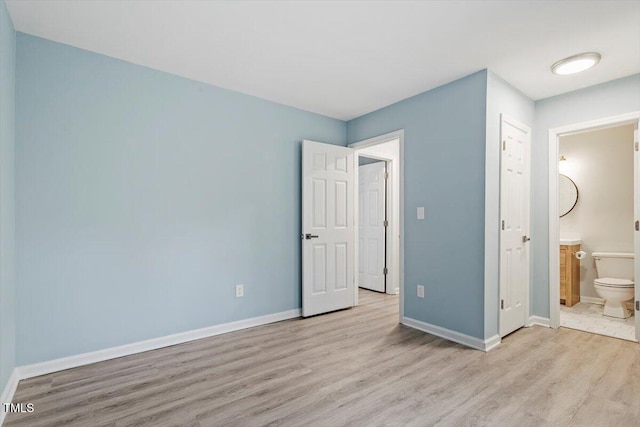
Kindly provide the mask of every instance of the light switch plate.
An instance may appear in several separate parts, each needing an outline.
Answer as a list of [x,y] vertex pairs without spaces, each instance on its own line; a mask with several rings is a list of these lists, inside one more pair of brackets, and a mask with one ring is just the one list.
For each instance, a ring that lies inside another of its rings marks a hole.
[[417,285],[417,296],[420,298],[424,298],[424,286],[422,285]]
[[417,210],[417,219],[420,220],[424,220],[425,217],[424,210],[426,208],[422,207],[418,207]]

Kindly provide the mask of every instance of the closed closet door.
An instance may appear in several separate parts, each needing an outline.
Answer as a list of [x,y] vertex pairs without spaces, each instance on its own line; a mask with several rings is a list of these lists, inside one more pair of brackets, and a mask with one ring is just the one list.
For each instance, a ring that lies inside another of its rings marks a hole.
[[501,125],[501,181],[500,204],[501,219],[500,230],[500,300],[499,333],[502,337],[524,326],[526,321],[529,283],[529,214],[530,198],[529,187],[529,162],[530,130],[526,126],[507,120],[503,117]]

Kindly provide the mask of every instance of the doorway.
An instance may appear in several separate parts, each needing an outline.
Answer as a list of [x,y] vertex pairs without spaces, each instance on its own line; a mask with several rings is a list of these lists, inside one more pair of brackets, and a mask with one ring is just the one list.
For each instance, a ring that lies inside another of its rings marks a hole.
[[360,156],[382,161],[387,175],[385,208],[387,225],[383,232],[383,262],[384,292],[388,298],[397,296],[399,320],[403,321],[404,303],[402,292],[404,278],[403,265],[403,184],[402,179],[403,157],[403,130],[355,143],[345,147],[304,140],[302,146],[302,315],[307,317],[352,307],[358,305],[359,283],[357,268],[359,257],[359,197],[358,170]]
[[358,284],[360,288],[382,293],[387,293],[387,285],[394,285],[391,281],[387,281],[387,243],[388,235],[387,231],[389,223],[387,217],[387,191],[388,177],[386,161],[367,157],[360,155],[358,170],[358,239],[355,243],[358,247],[358,259],[356,259],[356,272],[358,279]]
[[[640,287],[638,283],[640,276],[640,241],[638,221],[640,217],[640,173],[638,159],[638,123],[640,119],[640,112],[626,114],[567,126],[550,130],[549,181],[549,246],[550,326],[556,328],[563,326],[595,333],[633,340],[640,340],[640,325],[639,312]],[[602,259],[609,260],[611,254],[625,255],[629,262],[630,276],[625,279],[634,291],[631,300],[621,303],[620,311],[635,316],[615,318],[605,314],[606,300],[597,294],[598,265],[603,266]],[[603,147],[593,146],[590,150],[593,158],[591,170],[586,163],[586,152],[571,151],[579,140],[584,142],[583,149],[606,133],[608,142],[614,134],[622,132],[626,136],[620,149],[625,151],[605,172],[607,181],[625,175],[628,188],[624,190],[621,183],[612,183],[608,190],[597,187],[603,185],[603,181],[585,174],[590,169],[595,175],[609,155]],[[614,223],[604,235],[599,235],[594,225],[597,221]],[[598,218],[583,210],[590,206],[598,211]],[[617,198],[618,202],[606,200],[621,192],[627,194]],[[626,331],[631,325],[636,331]],[[583,221],[591,221],[591,225],[585,225]],[[614,209],[613,204],[619,205],[620,209]],[[561,324],[561,299],[563,319]]]
[[[403,131],[398,131],[348,145],[355,150],[354,164],[369,172],[370,178],[363,185],[374,192],[369,192],[369,198],[361,198],[360,176],[356,173],[356,183],[354,187],[357,194],[355,198],[355,215],[358,221],[356,229],[356,261],[358,265],[358,274],[356,274],[355,301],[358,302],[358,288],[371,289],[368,272],[373,273],[375,283],[376,272],[381,273],[382,279],[375,290],[390,295],[398,295],[400,320],[403,315],[403,250],[401,238],[403,234],[402,179],[402,159]],[[377,227],[370,229],[360,223],[372,218],[371,215],[385,216],[376,218]],[[384,203],[380,204],[381,198],[372,195],[381,190],[383,185],[385,190]],[[382,184],[371,176],[386,177]],[[372,255],[376,255],[378,261],[372,261]],[[379,287],[382,281],[384,288]],[[372,209],[377,213],[372,214]]]

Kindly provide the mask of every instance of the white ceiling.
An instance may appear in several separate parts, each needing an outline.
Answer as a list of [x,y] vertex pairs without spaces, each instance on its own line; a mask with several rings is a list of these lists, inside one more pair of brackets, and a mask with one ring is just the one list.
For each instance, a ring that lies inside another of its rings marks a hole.
[[[513,1],[341,2],[249,2],[143,0],[135,1],[103,0],[8,0],[9,10],[17,30],[181,76],[344,120],[353,118],[482,69],[489,68],[534,99],[540,99],[640,72],[640,1]],[[596,67],[577,76],[555,76],[548,69],[555,61],[586,50],[602,53],[602,62]]]

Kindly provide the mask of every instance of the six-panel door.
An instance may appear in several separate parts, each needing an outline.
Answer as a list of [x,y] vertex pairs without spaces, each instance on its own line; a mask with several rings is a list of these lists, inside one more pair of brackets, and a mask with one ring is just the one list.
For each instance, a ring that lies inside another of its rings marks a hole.
[[302,228],[303,316],[310,316],[353,306],[354,302],[354,190],[353,149],[310,141],[303,141],[302,160]]

